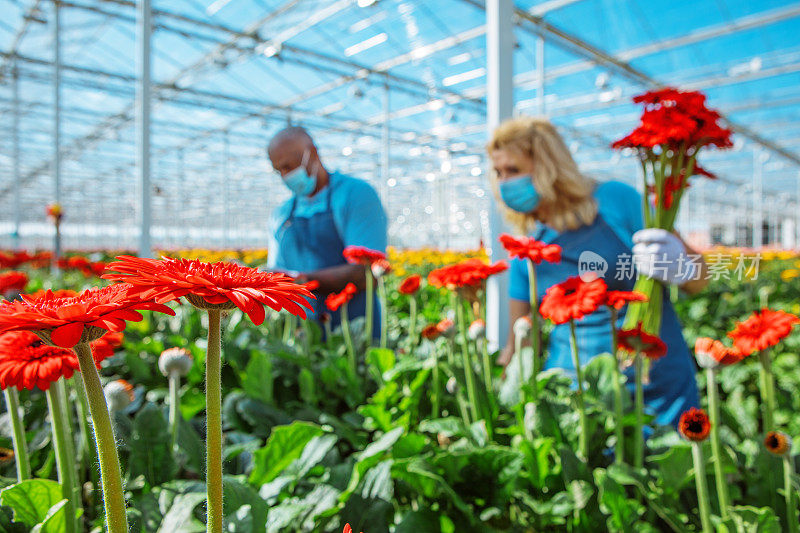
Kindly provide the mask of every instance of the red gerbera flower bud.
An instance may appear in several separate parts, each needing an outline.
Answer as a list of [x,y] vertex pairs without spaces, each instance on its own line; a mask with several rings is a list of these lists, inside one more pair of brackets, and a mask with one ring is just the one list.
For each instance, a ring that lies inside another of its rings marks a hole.
[[364,247],[360,246],[347,246],[342,253],[348,263],[355,264],[370,265],[377,260],[386,259],[386,255],[382,252]]
[[642,329],[642,324],[640,321],[635,328],[618,331],[618,347],[630,353],[641,353],[651,359],[657,359],[664,356],[667,351],[667,346],[659,337],[648,333]]
[[542,316],[551,320],[557,324],[562,324],[572,320],[578,320],[593,312],[605,301],[607,285],[600,277],[590,281],[583,281],[580,277],[574,276],[563,282],[548,288],[540,306],[540,312]]
[[741,361],[744,356],[735,348],[727,347],[720,341],[705,337],[700,337],[696,339],[695,348],[695,355],[699,366],[703,368],[715,368],[720,365],[729,365]]
[[679,420],[678,428],[681,435],[685,438],[692,441],[699,442],[704,440],[709,436],[711,425],[708,415],[703,409],[691,408],[682,414]]
[[765,437],[764,444],[767,450],[772,454],[782,456],[787,454],[790,452],[792,445],[792,439],[785,433],[778,431],[769,431]]
[[420,334],[424,338],[430,340],[434,340],[440,336],[441,332],[439,329],[437,324],[427,324],[422,330]]
[[543,261],[554,263],[560,262],[561,258],[561,247],[555,244],[548,244],[529,237],[514,237],[508,234],[502,234],[499,239],[504,248],[506,249],[511,257],[516,257],[522,259],[528,259],[537,264]]
[[418,274],[413,274],[404,279],[400,284],[397,290],[402,294],[410,295],[416,293],[420,287],[422,277]]
[[350,301],[355,295],[358,292],[356,286],[352,283],[348,283],[340,293],[333,293],[328,296],[325,301],[329,310],[334,311],[338,310],[342,305]]
[[263,323],[265,316],[264,305],[276,311],[284,309],[297,316],[306,318],[304,307],[312,309],[306,298],[316,298],[305,286],[294,283],[292,278],[282,273],[262,272],[254,268],[223,262],[207,263],[196,260],[164,258],[160,260],[119,255],[117,262],[110,263],[103,278],[130,283],[133,287],[132,292],[146,299],[155,299],[159,304],[185,297],[195,307],[203,309],[231,309],[237,307],[257,325]]
[[390,263],[384,259],[380,259],[375,261],[371,265],[371,270],[374,277],[379,278],[392,271]]
[[784,338],[790,334],[794,325],[800,323],[800,318],[790,313],[776,310],[763,309],[753,313],[749,318],[737,324],[733,331],[729,332],[728,336],[733,339],[735,348],[745,355],[749,355],[756,352],[778,344]]

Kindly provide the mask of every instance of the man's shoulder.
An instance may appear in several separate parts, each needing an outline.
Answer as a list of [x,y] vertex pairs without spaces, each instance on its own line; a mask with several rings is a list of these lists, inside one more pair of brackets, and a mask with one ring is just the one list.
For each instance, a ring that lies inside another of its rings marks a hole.
[[333,173],[336,186],[336,188],[342,191],[376,191],[370,183],[363,179],[338,172]]

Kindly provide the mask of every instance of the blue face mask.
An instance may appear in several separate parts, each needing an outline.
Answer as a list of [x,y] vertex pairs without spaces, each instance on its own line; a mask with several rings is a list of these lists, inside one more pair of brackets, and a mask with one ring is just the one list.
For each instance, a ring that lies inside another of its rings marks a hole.
[[536,208],[539,202],[539,195],[532,182],[532,175],[526,174],[499,182],[499,187],[501,199],[508,207],[515,211],[522,213],[530,213]]
[[284,183],[296,196],[307,196],[311,194],[316,187],[316,178],[308,174],[306,167],[309,153],[307,150],[304,154],[301,164],[295,169],[287,173],[283,178]]

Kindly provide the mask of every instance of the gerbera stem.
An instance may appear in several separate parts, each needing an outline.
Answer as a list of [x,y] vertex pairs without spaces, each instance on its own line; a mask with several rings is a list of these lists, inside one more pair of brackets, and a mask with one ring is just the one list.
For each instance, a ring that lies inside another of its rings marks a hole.
[[364,329],[365,339],[365,345],[368,350],[372,345],[373,315],[373,293],[374,289],[373,286],[374,282],[370,266],[367,264],[365,273],[366,285],[366,295],[365,318],[365,325]]
[[464,369],[467,389],[467,393],[474,421],[482,419],[482,412],[477,400],[477,394],[473,368],[471,358],[469,341],[464,313],[463,305],[459,298],[456,301],[456,308],[459,332],[461,337],[462,345],[462,362]]
[[635,420],[636,422],[634,430],[635,456],[634,466],[639,469],[643,468],[644,464],[644,405],[643,382],[643,358],[640,352],[637,351],[634,358],[635,376]]
[[772,370],[770,355],[770,351],[767,349],[759,351],[760,370],[762,401],[764,432],[774,429],[774,421],[773,416],[775,404],[774,377]]
[[417,304],[415,295],[409,295],[410,306],[409,329],[409,334],[411,345],[412,347],[416,346],[417,342],[416,324],[417,320]]
[[540,348],[539,344],[540,338],[540,326],[538,306],[537,281],[534,262],[529,259],[527,263],[529,283],[529,299],[531,310],[531,320],[532,324],[530,338],[532,349],[532,380],[531,387],[534,401],[538,400],[538,388],[537,377],[540,371]]
[[84,465],[90,479],[93,488],[99,487],[98,470],[95,466],[97,463],[97,455],[95,443],[92,437],[92,431],[90,423],[90,411],[86,394],[86,391],[81,373],[76,373],[73,378],[72,384],[75,390],[78,401],[77,406],[82,439],[82,448],[81,452]]
[[80,531],[76,514],[75,496],[76,476],[74,461],[74,455],[71,450],[67,439],[71,438],[65,423],[66,416],[64,412],[63,393],[62,389],[63,385],[62,379],[52,383],[46,392],[48,406],[50,413],[51,423],[58,475],[62,488],[62,495],[67,501],[64,508],[65,516],[65,532],[70,533]]
[[729,515],[728,509],[730,505],[730,501],[727,484],[724,476],[722,460],[722,448],[719,435],[719,424],[720,418],[719,407],[718,390],[716,380],[716,371],[712,368],[706,368],[708,404],[711,427],[711,440],[712,452],[714,456],[715,480],[721,516],[723,520],[727,520]]
[[13,434],[12,435],[18,481],[22,481],[31,477],[31,472],[24,427],[19,412],[19,401],[18,392],[15,387],[9,387],[4,390],[4,395],[7,408],[11,421]]
[[794,471],[792,463],[791,455],[788,451],[783,458],[784,482],[784,494],[786,505],[786,515],[789,533],[797,533],[799,521],[797,515],[797,505],[795,502],[795,491],[792,485],[792,478]]
[[206,478],[207,490],[207,531],[211,533],[223,533],[223,479],[222,464],[221,371],[221,311],[217,309],[208,309],[209,322],[208,341],[206,360],[206,405],[207,451]]
[[492,380],[492,373],[491,362],[489,357],[488,342],[485,338],[478,341],[482,356],[482,360],[484,379],[484,385],[486,389],[487,396],[491,402],[491,406],[493,413],[495,408],[494,396],[494,392]]
[[180,383],[180,374],[174,371],[169,374],[168,380],[169,386],[169,418],[171,451],[172,450],[174,454],[177,449],[177,445],[179,417],[180,397],[179,391]]
[[78,343],[74,348],[78,358],[86,394],[93,423],[101,474],[101,480],[108,533],[123,533],[128,531],[123,490],[120,471],[120,466],[115,439],[108,409],[97,369],[88,343]]
[[348,315],[348,305],[346,301],[341,307],[341,323],[344,339],[353,379],[357,379],[357,365],[356,358],[350,327]]
[[431,348],[433,361],[432,378],[432,389],[431,393],[432,413],[433,418],[440,418],[440,402],[439,398],[440,388],[439,359],[439,355],[437,347],[434,343],[431,343]]
[[711,523],[708,491],[705,472],[705,464],[702,449],[702,442],[696,441],[692,441],[692,447],[694,464],[696,487],[698,498],[699,511],[701,519],[702,529],[704,533],[710,533],[713,531]]
[[572,352],[576,375],[577,385],[577,402],[579,413],[580,424],[579,445],[579,451],[583,458],[588,460],[588,422],[586,416],[583,383],[581,366],[578,349],[575,321],[570,319],[570,335]]
[[386,292],[384,277],[378,277],[378,291],[381,308],[381,323],[380,346],[382,348],[387,348],[388,332],[388,316]]
[[619,465],[624,464],[624,429],[622,425],[623,415],[623,388],[622,373],[620,369],[619,353],[617,335],[617,310],[612,307],[610,308],[611,318],[612,352],[614,360],[614,372],[613,385],[614,389],[615,431],[616,444],[615,445],[615,463]]
[[524,413],[526,401],[524,395],[524,366],[522,360],[522,343],[523,337],[520,335],[515,335],[515,348],[514,357],[516,361],[518,372],[518,390],[519,395],[518,402],[515,408],[515,413],[521,434],[525,434]]

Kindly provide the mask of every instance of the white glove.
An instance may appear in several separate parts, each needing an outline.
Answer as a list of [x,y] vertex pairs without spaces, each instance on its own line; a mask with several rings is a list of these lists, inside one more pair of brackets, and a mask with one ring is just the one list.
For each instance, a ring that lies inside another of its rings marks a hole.
[[634,243],[633,250],[633,261],[639,273],[648,277],[670,284],[680,285],[700,275],[699,267],[687,253],[684,245],[678,237],[664,229],[648,228],[637,232],[631,237]]

